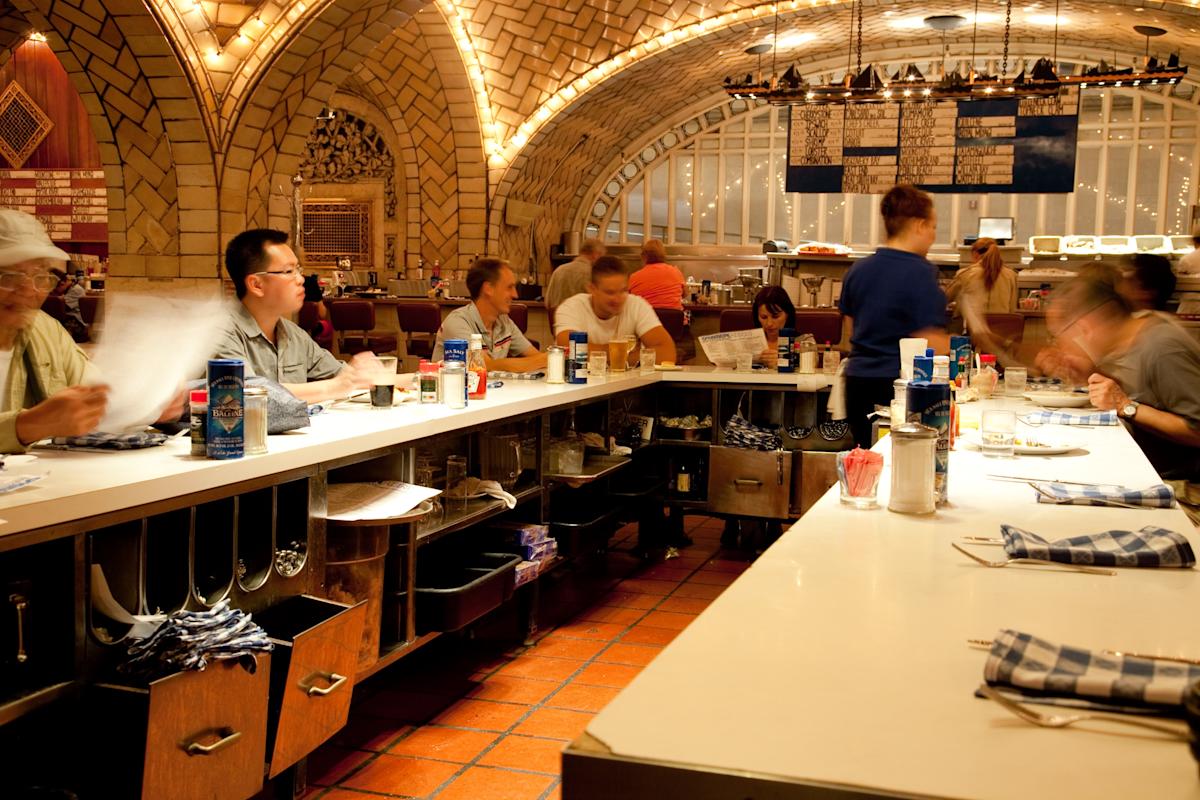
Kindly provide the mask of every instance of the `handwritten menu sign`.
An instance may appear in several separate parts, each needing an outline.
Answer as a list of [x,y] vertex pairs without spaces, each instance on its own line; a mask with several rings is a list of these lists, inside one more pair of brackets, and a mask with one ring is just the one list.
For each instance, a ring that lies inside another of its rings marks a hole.
[[797,192],[881,193],[897,183],[911,183],[933,192],[969,191],[1022,193],[1069,192],[1073,190],[1078,118],[1078,90],[1072,89],[1056,96],[1025,99],[937,100],[883,104],[791,106],[787,190]]
[[0,207],[13,208],[35,215],[44,224],[52,240],[78,242],[108,242],[107,191],[103,170],[0,170]]

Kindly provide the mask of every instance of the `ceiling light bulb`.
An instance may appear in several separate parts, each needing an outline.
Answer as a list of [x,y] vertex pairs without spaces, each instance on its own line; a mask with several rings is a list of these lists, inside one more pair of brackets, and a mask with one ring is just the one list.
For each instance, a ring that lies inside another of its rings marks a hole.
[[35,42],[44,43],[48,40],[45,35],[39,32],[31,32],[28,36],[28,40]]
[[990,94],[994,92],[994,88],[989,86],[984,89],[984,93],[986,94]]
[[811,91],[808,91],[806,95],[806,99],[811,100],[815,98],[815,93]]
[[923,95],[928,97],[932,94],[932,90],[928,87],[923,90]]
[[903,92],[903,96],[906,97],[911,97],[912,95],[912,90],[910,89],[905,89]]
[[892,93],[890,89],[886,89],[882,92],[882,96],[886,99],[890,99],[892,97]]

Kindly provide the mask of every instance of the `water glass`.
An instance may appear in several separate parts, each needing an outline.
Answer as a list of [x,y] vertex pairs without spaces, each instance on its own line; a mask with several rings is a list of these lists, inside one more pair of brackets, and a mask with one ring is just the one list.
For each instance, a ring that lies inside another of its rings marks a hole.
[[1026,367],[1010,367],[1005,370],[1004,377],[1004,395],[1010,397],[1021,397],[1025,391],[1028,373]]
[[738,353],[736,356],[736,364],[735,369],[739,372],[751,372],[753,369],[753,354],[749,353]]
[[644,347],[640,349],[639,355],[640,373],[643,375],[651,375],[655,373],[656,353],[654,349]]
[[[465,486],[460,486],[467,479],[467,460],[465,456],[457,455],[451,455],[447,457],[445,491],[447,497],[446,508],[454,510],[464,510],[466,506],[466,497]],[[453,493],[456,486],[458,493]]]
[[588,367],[588,383],[602,383],[606,381],[606,376],[608,365],[608,356],[606,352],[593,352],[589,352]]
[[981,427],[981,448],[985,457],[1013,457],[1016,423],[1016,412],[1009,410],[986,410],[982,412]]

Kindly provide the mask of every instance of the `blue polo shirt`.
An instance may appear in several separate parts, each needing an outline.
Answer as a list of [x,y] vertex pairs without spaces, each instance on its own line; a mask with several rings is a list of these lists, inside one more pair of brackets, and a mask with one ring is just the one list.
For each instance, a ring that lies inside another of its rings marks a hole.
[[936,268],[923,257],[906,251],[881,246],[874,254],[859,261],[847,271],[838,305],[842,313],[853,318],[850,356],[845,372],[850,377],[899,378],[899,340],[925,328],[946,326],[946,298],[937,281]]

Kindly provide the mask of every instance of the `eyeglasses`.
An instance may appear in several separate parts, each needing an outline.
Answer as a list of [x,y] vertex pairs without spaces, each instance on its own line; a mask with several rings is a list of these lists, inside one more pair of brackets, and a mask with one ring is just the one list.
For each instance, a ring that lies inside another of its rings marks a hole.
[[27,280],[39,291],[48,291],[58,285],[59,279],[55,275],[48,273],[41,273],[31,274],[23,272],[16,272],[6,271],[0,273],[0,290],[13,291],[23,288]]
[[256,272],[251,274],[259,275],[263,274],[270,275],[278,275],[287,277],[291,277],[295,275],[303,276],[303,269],[300,265],[286,270],[272,271],[269,270]]
[[1062,326],[1056,331],[1053,330],[1049,331],[1055,339],[1061,338],[1072,328],[1082,320],[1086,316],[1108,304],[1111,300],[1105,300],[1074,316],[1069,322]]

